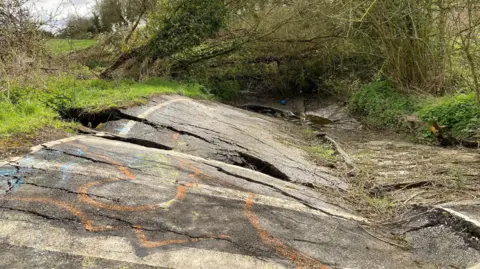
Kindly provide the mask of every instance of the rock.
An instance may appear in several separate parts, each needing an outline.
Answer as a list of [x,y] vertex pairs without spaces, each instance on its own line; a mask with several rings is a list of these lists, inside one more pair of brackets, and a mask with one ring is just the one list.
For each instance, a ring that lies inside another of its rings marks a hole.
[[305,107],[307,120],[309,120],[313,125],[320,126],[331,125],[336,128],[347,129],[357,129],[360,125],[355,119],[348,114],[348,109],[345,103],[339,101],[332,98],[307,98]]

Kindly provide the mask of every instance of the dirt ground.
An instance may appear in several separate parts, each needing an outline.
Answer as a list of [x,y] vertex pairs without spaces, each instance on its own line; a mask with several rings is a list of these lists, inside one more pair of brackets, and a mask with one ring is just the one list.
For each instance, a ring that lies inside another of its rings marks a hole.
[[47,142],[64,138],[72,135],[64,131],[56,129],[52,127],[48,127],[37,131],[32,134],[21,134],[13,136],[7,137],[0,137],[0,159],[3,160],[22,155],[27,154],[32,146],[41,144]]
[[[366,130],[351,130],[329,129],[328,133],[340,142],[342,147],[354,161],[357,169],[355,177],[350,177],[351,184],[356,187],[352,196],[348,198],[364,202],[358,204],[359,210],[376,219],[385,221],[397,217],[414,206],[431,206],[444,203],[478,199],[479,195],[478,190],[480,186],[480,150],[461,147],[455,147],[445,148],[433,145],[425,145],[414,143],[404,135]],[[359,199],[363,195],[363,199]]]

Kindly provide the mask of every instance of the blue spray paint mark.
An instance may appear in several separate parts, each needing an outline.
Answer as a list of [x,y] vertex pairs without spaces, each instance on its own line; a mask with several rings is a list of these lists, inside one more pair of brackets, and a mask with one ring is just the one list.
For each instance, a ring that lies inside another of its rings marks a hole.
[[64,173],[62,179],[63,182],[67,182],[71,177],[71,173],[69,172],[74,165],[76,165],[76,162],[69,162],[61,166],[60,170]]
[[0,169],[0,176],[6,176],[13,175],[18,173],[18,170],[15,168],[8,168],[4,169]]
[[16,178],[11,181],[13,181],[12,183],[12,187],[9,192],[16,192],[22,183],[23,185],[24,183],[24,182],[22,178],[18,177],[19,178]]
[[127,123],[122,123],[119,128],[117,128],[114,130],[118,133],[121,133],[126,131],[126,127]]
[[76,149],[75,151],[77,155],[82,156],[86,155],[85,154],[85,152],[81,149]]
[[36,162],[34,157],[30,156],[27,156],[25,157],[19,161],[19,166],[21,166],[19,173],[24,173],[28,172],[32,170],[30,167]]
[[0,181],[0,194],[12,193],[17,191],[21,184],[25,183],[24,182],[21,177],[16,177],[14,178],[8,179],[4,181]]
[[33,164],[35,162],[35,158],[31,156],[27,156],[25,157],[21,160],[19,162],[20,166],[27,166]]

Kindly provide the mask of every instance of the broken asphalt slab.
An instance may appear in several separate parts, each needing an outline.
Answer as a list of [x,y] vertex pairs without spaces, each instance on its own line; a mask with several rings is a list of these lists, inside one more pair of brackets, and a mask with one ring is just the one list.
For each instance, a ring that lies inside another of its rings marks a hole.
[[[145,106],[121,111],[124,119],[105,123],[100,129],[112,132],[73,137],[37,146],[29,155],[0,164],[0,268],[306,268],[438,268],[436,262],[388,243],[363,226],[369,222],[357,215],[346,205],[330,203],[315,185],[341,192],[349,186],[324,168],[311,164],[301,149],[281,141],[293,139],[282,131],[277,120],[211,102],[196,101],[176,96],[162,96]],[[459,256],[458,264],[473,265],[479,262],[476,251],[469,257]]]
[[124,119],[103,123],[100,130],[139,140],[154,142],[161,146],[204,158],[213,159],[232,164],[254,169],[286,181],[310,186],[338,188],[344,190],[348,188],[347,184],[335,177],[332,171],[327,168],[317,166],[308,160],[307,154],[298,147],[290,145],[291,137],[283,132],[281,128],[286,122],[213,102],[192,100],[187,98],[172,95],[155,97],[149,105],[119,111]]
[[[173,268],[404,268],[416,268],[415,259],[408,253],[375,239],[360,228],[358,223],[365,220],[340,208],[322,201],[321,194],[300,185],[295,185],[249,169],[172,151],[159,150],[93,136],[78,136],[39,147],[28,156],[2,167],[2,171],[19,171],[6,177],[22,177],[24,183],[0,198],[0,246],[4,257],[19,248],[24,252],[34,251],[53,256],[52,263],[62,259],[95,259],[101,264],[105,259],[127,264]],[[33,268],[35,259],[25,259],[18,268]],[[6,265],[13,263],[7,259],[0,262]]]

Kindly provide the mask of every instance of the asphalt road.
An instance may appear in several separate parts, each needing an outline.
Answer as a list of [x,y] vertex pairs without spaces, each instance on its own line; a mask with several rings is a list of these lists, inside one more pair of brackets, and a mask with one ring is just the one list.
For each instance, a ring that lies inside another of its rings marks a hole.
[[433,262],[423,260],[412,252],[387,243],[367,230],[368,221],[357,215],[346,204],[332,204],[318,188],[340,193],[350,186],[328,169],[311,163],[289,134],[282,131],[280,121],[215,103],[195,101],[176,96],[157,97],[148,105],[121,111],[122,119],[105,123],[101,128],[105,133],[72,137],[35,147],[29,155],[0,163],[0,268],[309,268],[438,268]]

